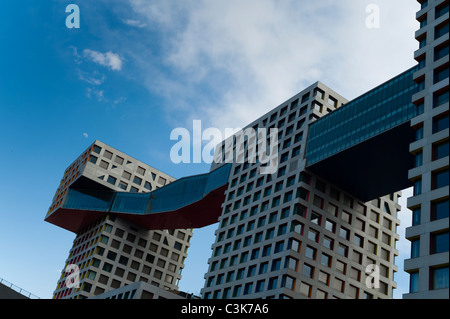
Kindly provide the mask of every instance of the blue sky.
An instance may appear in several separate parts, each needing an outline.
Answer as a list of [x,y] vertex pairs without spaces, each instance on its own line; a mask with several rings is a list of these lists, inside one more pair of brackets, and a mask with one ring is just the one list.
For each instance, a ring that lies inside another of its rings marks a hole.
[[[203,127],[242,127],[318,80],[326,84],[349,100],[414,65],[413,53],[417,46],[415,39],[417,2],[410,0],[279,1],[271,0],[202,0],[172,1],[115,0],[103,1],[73,0],[69,1],[3,0],[0,15],[0,175],[0,276],[45,299],[51,296],[75,235],[43,221],[65,168],[96,138],[177,178],[210,170],[207,164],[173,164],[170,160],[170,132],[177,127],[185,127],[192,132],[192,120],[201,119]],[[215,229],[215,225],[195,231],[180,289],[196,293],[201,289]],[[408,277],[402,273],[404,259],[410,252],[402,234],[397,246],[402,254],[396,259],[399,267],[397,297],[408,290]],[[65,8],[72,2],[80,7],[81,24],[79,29],[67,29]],[[370,30],[365,24],[368,13],[364,10],[371,2],[380,8],[380,28]],[[408,212],[401,212],[402,222],[399,232],[410,222]]]

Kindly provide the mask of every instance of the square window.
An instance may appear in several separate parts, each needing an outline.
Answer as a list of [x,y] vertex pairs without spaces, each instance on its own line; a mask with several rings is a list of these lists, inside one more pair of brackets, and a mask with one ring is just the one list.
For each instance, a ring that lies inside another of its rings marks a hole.
[[293,290],[294,290],[295,286],[295,279],[289,276],[285,275],[284,277],[283,275],[283,281],[282,286],[288,289]]
[[329,231],[334,233],[336,228],[336,223],[327,219],[325,223],[325,229]]
[[444,267],[434,268],[431,269],[431,278],[430,289],[434,290],[436,289],[440,289],[449,288],[449,269],[448,265]]
[[436,254],[449,251],[449,233],[448,231],[446,232],[437,233],[433,233],[431,234],[430,253],[432,254]]
[[293,221],[291,225],[291,231],[298,233],[298,234],[303,235],[303,233],[304,225],[297,221]]
[[324,237],[323,242],[323,246],[331,250],[333,250],[334,244],[334,240],[329,237],[325,236]]
[[137,173],[143,176],[145,175],[146,170],[143,168],[139,166],[138,165],[137,172]]
[[354,244],[359,247],[363,248],[364,244],[364,240],[362,236],[355,234],[354,237]]
[[318,242],[319,236],[319,232],[313,229],[309,229],[308,234],[308,239],[315,242]]
[[265,263],[261,263],[259,269],[259,274],[262,274],[267,273],[268,267],[268,262],[263,262]]
[[312,176],[309,174],[305,172],[302,172],[300,173],[299,182],[302,182],[308,185],[311,185]]
[[109,183],[113,185],[115,185],[115,184],[117,180],[116,178],[112,176],[108,176],[107,181]]
[[91,155],[89,158],[89,162],[94,163],[92,164],[96,164],[98,158],[95,156]]
[[318,280],[320,282],[326,285],[330,284],[329,283],[330,276],[329,274],[322,271],[319,271]]
[[[433,102],[433,108],[439,107],[440,106],[444,104],[449,102],[449,91],[447,90],[437,93],[434,93]],[[448,44],[447,46],[447,56],[448,54]]]
[[115,163],[116,163],[120,165],[122,165],[124,161],[125,160],[121,157],[116,155],[115,160],[114,159]]
[[317,207],[321,209],[323,208],[324,203],[324,199],[319,196],[315,195],[314,194],[313,204]]
[[412,293],[418,292],[419,280],[419,273],[417,272],[415,272],[410,274],[410,287],[409,292]]
[[298,215],[304,218],[305,216],[306,218],[306,212],[307,210],[306,206],[299,204],[295,204],[294,209],[294,215]]
[[276,253],[280,252],[284,250],[284,241],[279,241],[281,242],[277,242],[275,245],[275,248],[274,253]]
[[448,140],[443,142],[433,144],[432,149],[432,159],[433,161],[436,160],[449,156],[449,144]]
[[332,187],[330,189],[330,197],[336,200],[337,201],[339,201],[340,197],[340,192],[336,189]]
[[345,211],[344,212],[343,210],[342,215],[341,217],[343,221],[349,224],[351,224],[352,215],[349,213]]
[[336,262],[336,266],[335,266],[337,271],[345,275],[346,273],[346,264],[338,260]]
[[158,179],[158,182],[159,184],[164,186],[166,184],[167,180],[164,178],[160,176]]
[[299,198],[304,199],[302,200],[308,201],[309,195],[309,191],[302,187],[301,187],[297,188],[297,190],[296,197]]
[[290,257],[286,257],[286,268],[288,268],[292,270],[297,271],[298,261],[297,259]]
[[128,180],[130,180],[131,176],[131,173],[130,173],[126,171],[124,171],[122,175],[122,177]]
[[294,239],[290,239],[289,244],[289,248],[294,251],[297,252],[299,252],[301,245],[302,244],[298,241]]
[[433,134],[449,128],[449,118],[448,114],[445,116],[440,116],[433,118],[433,125],[432,132]]
[[356,218],[355,223],[355,228],[364,232],[365,230],[365,222],[362,220],[358,218]]
[[102,159],[99,165],[100,167],[106,170],[108,169],[109,163],[103,160]]
[[94,152],[98,154],[100,154],[101,150],[101,147],[100,147],[96,145],[94,145],[93,149],[93,153]]
[[350,231],[347,229],[343,227],[340,228],[339,236],[344,239],[349,240],[350,235]]
[[303,267],[302,274],[307,277],[313,279],[314,275],[314,267],[311,266],[307,264],[304,264]]
[[150,191],[152,190],[152,187],[150,183],[146,181],[144,185],[144,188]]
[[113,267],[113,265],[105,262],[102,269],[105,271],[110,273],[112,271]]
[[431,220],[436,220],[449,217],[449,202],[448,197],[447,199],[436,201],[431,203]]
[[258,292],[262,292],[264,290],[264,286],[265,280],[261,280],[257,282],[256,285],[255,291],[256,293]]
[[281,258],[279,258],[272,261],[271,271],[275,271],[280,269],[281,267]]
[[104,155],[104,157],[111,160],[113,155],[113,153],[109,152],[111,151],[105,150]]
[[320,180],[317,180],[316,183],[316,189],[324,193],[325,193],[326,189],[326,183]]
[[130,192],[133,193],[138,193],[139,191],[136,187],[132,186],[131,185]]
[[306,251],[305,253],[306,257],[307,257],[314,260],[316,256],[316,249],[313,248],[309,246],[306,247]]
[[301,281],[300,288],[299,292],[303,295],[309,298],[311,295],[311,285],[307,284]]
[[448,168],[443,170],[435,172],[432,172],[432,189],[436,189],[444,187],[449,185],[449,170]]
[[122,181],[120,181],[118,187],[122,189],[122,190],[126,190],[128,185],[128,184]]
[[339,244],[338,247],[338,254],[342,256],[347,257],[348,255],[348,247],[342,244]]
[[142,179],[136,176],[135,176],[133,180],[134,183],[138,185],[141,185],[142,181]]
[[320,259],[320,263],[325,266],[328,267],[332,266],[331,265],[331,257],[326,254],[322,253],[322,257]]

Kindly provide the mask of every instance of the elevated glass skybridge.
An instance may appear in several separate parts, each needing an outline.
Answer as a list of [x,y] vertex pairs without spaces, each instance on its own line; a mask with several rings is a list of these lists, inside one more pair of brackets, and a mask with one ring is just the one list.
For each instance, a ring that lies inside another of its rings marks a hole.
[[132,193],[108,190],[100,187],[78,188],[70,188],[66,199],[62,207],[49,216],[48,221],[75,232],[92,220],[107,213],[113,213],[135,222],[149,229],[182,229],[202,227],[216,222],[221,213],[221,205],[225,197],[224,193],[227,187],[231,164],[226,164],[209,173],[181,178],[163,187],[148,193]]
[[409,144],[413,141],[414,132],[410,125],[410,120],[421,112],[421,107],[412,103],[412,95],[418,92],[419,87],[413,80],[413,75],[418,67],[413,67],[353,100],[329,114],[319,119],[310,125],[305,153],[307,161],[306,168],[318,175],[366,201],[409,187],[410,183],[407,176],[408,169],[412,168],[413,162],[412,156],[409,152]]

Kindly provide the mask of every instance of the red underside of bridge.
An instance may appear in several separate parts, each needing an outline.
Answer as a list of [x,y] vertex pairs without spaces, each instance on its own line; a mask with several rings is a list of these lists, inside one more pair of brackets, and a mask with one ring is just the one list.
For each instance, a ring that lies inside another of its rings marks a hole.
[[[173,211],[143,215],[135,214],[111,212],[114,214],[150,230],[177,229],[200,228],[213,224],[217,222],[222,210],[221,206],[225,199],[225,191],[228,185],[225,185],[211,192],[201,200]],[[94,221],[108,214],[108,212],[67,209],[66,209],[61,207],[44,220],[48,222],[73,232],[76,233],[82,228],[88,225]]]

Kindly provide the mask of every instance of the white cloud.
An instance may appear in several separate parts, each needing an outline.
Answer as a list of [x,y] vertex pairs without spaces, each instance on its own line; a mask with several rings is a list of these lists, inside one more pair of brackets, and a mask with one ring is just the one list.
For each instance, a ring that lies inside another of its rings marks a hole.
[[128,99],[125,97],[120,97],[114,100],[113,101],[114,104],[119,104],[124,102]]
[[105,75],[103,74],[99,74],[99,73],[95,71],[91,74],[78,70],[78,75],[79,79],[92,85],[101,85],[105,80]]
[[86,96],[90,99],[93,97],[98,98],[96,99],[100,102],[103,101],[104,97],[104,90],[100,90],[91,88],[87,88],[86,91]]
[[133,27],[142,28],[146,27],[147,25],[147,24],[139,22],[141,21],[130,19],[122,19],[122,21],[123,23]]
[[97,51],[89,50],[91,49],[86,49],[84,50],[83,51],[83,56],[88,59],[103,66],[105,66],[113,70],[121,70],[122,68],[122,62],[121,57],[117,54],[110,51],[103,53]]
[[192,8],[196,6],[196,1],[189,0],[183,1],[178,1],[156,0],[152,1],[142,0],[129,0],[132,7],[138,14],[142,15],[143,19],[146,19],[149,25],[157,25],[172,28],[180,27],[180,17],[184,16]]
[[[161,89],[160,83],[167,83],[177,91],[165,93],[170,105],[190,105],[190,115],[183,114],[184,119],[202,118],[216,127],[243,126],[257,118],[316,81],[321,81],[345,97],[351,99],[414,65],[413,54],[417,44],[413,34],[417,27],[414,17],[418,7],[409,0],[376,0],[380,10],[380,29],[368,29],[365,23],[367,5],[374,2],[366,0],[324,1],[260,0],[211,0],[186,1],[176,6],[162,0],[150,3],[139,0],[130,0],[131,5],[145,22],[160,27],[159,32],[165,33],[167,41],[160,45],[165,48],[165,63],[174,73],[169,77],[151,71],[151,78],[144,81],[151,90]],[[169,107],[168,112],[174,111]]]

